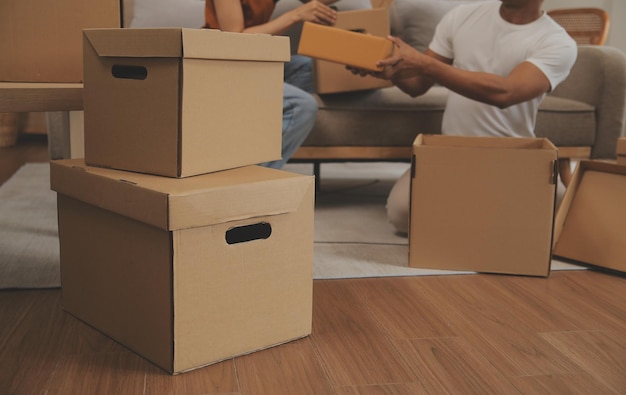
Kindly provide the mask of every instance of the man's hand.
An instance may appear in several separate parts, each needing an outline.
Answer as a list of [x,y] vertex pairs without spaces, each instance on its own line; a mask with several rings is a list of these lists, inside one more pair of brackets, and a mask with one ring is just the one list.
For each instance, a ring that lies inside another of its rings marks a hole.
[[378,61],[376,65],[385,69],[390,79],[395,80],[400,80],[414,77],[422,74],[425,67],[433,60],[431,56],[425,55],[404,42],[403,40],[397,37],[389,36],[388,39],[394,43],[394,50],[391,56],[385,59]]
[[388,73],[388,69],[387,71],[385,67],[380,71],[373,71],[359,68],[347,65],[346,69],[352,72],[352,74],[361,76],[362,77],[368,76],[372,76],[376,78],[388,80],[390,79],[390,75]]

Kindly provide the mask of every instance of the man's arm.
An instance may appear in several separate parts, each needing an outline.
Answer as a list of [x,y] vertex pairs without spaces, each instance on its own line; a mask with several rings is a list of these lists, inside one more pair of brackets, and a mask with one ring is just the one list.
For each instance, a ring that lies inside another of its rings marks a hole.
[[451,66],[452,60],[444,58],[429,50],[424,53],[417,51],[396,37],[390,37],[395,46],[395,53],[390,57],[381,61],[377,64],[385,68],[385,75],[395,83],[400,89],[413,96],[421,95],[430,88],[432,84],[437,83],[459,94],[474,100],[503,108],[529,100],[550,90],[550,84],[548,79],[542,71],[530,62],[523,62],[513,69],[509,75],[504,77],[489,73],[466,71]]

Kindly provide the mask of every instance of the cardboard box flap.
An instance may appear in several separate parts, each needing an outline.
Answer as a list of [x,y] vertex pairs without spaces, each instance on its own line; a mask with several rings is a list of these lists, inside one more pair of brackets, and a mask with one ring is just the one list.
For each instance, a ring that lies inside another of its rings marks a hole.
[[99,56],[106,57],[182,57],[182,31],[178,28],[167,28],[157,29],[151,28],[127,29],[116,28],[118,29],[84,29],[83,33],[86,39],[94,49]]
[[[288,62],[290,58],[290,49],[289,38],[285,36],[275,36],[264,34],[250,34],[226,32],[212,29],[182,29],[183,47],[183,57],[188,58],[241,60],[256,61],[273,61]],[[216,45],[207,45],[207,40],[211,40]]]
[[516,138],[486,137],[451,136],[435,135],[430,135],[420,134],[415,138],[414,146],[438,146],[466,148],[491,148],[514,149],[541,149],[557,151],[557,148],[546,138]]
[[277,215],[296,211],[300,206],[307,192],[312,186],[311,177],[257,166],[251,166],[180,179],[87,166],[82,159],[51,161],[51,190],[166,230],[174,230],[271,215]]
[[290,60],[289,38],[260,34],[248,34],[224,32],[210,29],[159,28],[127,28],[123,29],[84,29],[84,35],[99,56],[106,57],[178,57],[204,59],[244,60],[253,61],[278,61],[285,62]]
[[622,271],[626,271],[626,245],[625,241],[626,227],[624,220],[626,216],[626,166],[600,161],[580,161],[577,166],[570,183],[559,207],[555,220],[554,251],[555,255],[594,265]]

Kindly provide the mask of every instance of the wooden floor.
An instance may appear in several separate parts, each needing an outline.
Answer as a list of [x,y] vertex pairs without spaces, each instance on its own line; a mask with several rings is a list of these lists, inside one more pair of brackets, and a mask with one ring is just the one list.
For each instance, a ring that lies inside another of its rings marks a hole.
[[[497,275],[469,275],[314,281],[313,334],[306,338],[175,376],[171,376],[63,311],[60,289],[0,291],[0,394],[253,394],[257,395],[302,394],[370,395],[391,394],[626,394],[626,278],[617,275],[588,270],[583,271],[553,272],[548,279]],[[46,161],[45,143],[29,141],[10,149],[0,149],[0,182],[4,182],[24,161]]]

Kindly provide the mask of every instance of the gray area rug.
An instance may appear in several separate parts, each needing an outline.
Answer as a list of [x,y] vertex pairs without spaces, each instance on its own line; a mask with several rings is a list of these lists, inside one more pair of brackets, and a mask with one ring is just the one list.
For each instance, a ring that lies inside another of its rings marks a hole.
[[[411,268],[407,267],[408,255],[408,239],[394,233],[393,227],[387,222],[385,206],[386,198],[394,182],[409,165],[402,163],[332,163],[322,165],[321,187],[316,200],[314,262],[314,279],[326,279],[400,276],[446,275],[472,273]],[[24,166],[0,188],[0,289],[60,287],[60,271],[56,208],[56,194],[49,189],[49,165],[45,163],[32,163]],[[289,164],[284,170],[310,175],[313,167],[307,164]],[[553,260],[551,270],[576,270],[585,268]]]
[[56,195],[49,187],[49,165],[45,163],[31,163],[22,167],[6,182],[0,188],[0,288],[39,288],[56,287],[60,286],[59,249],[56,210]]

